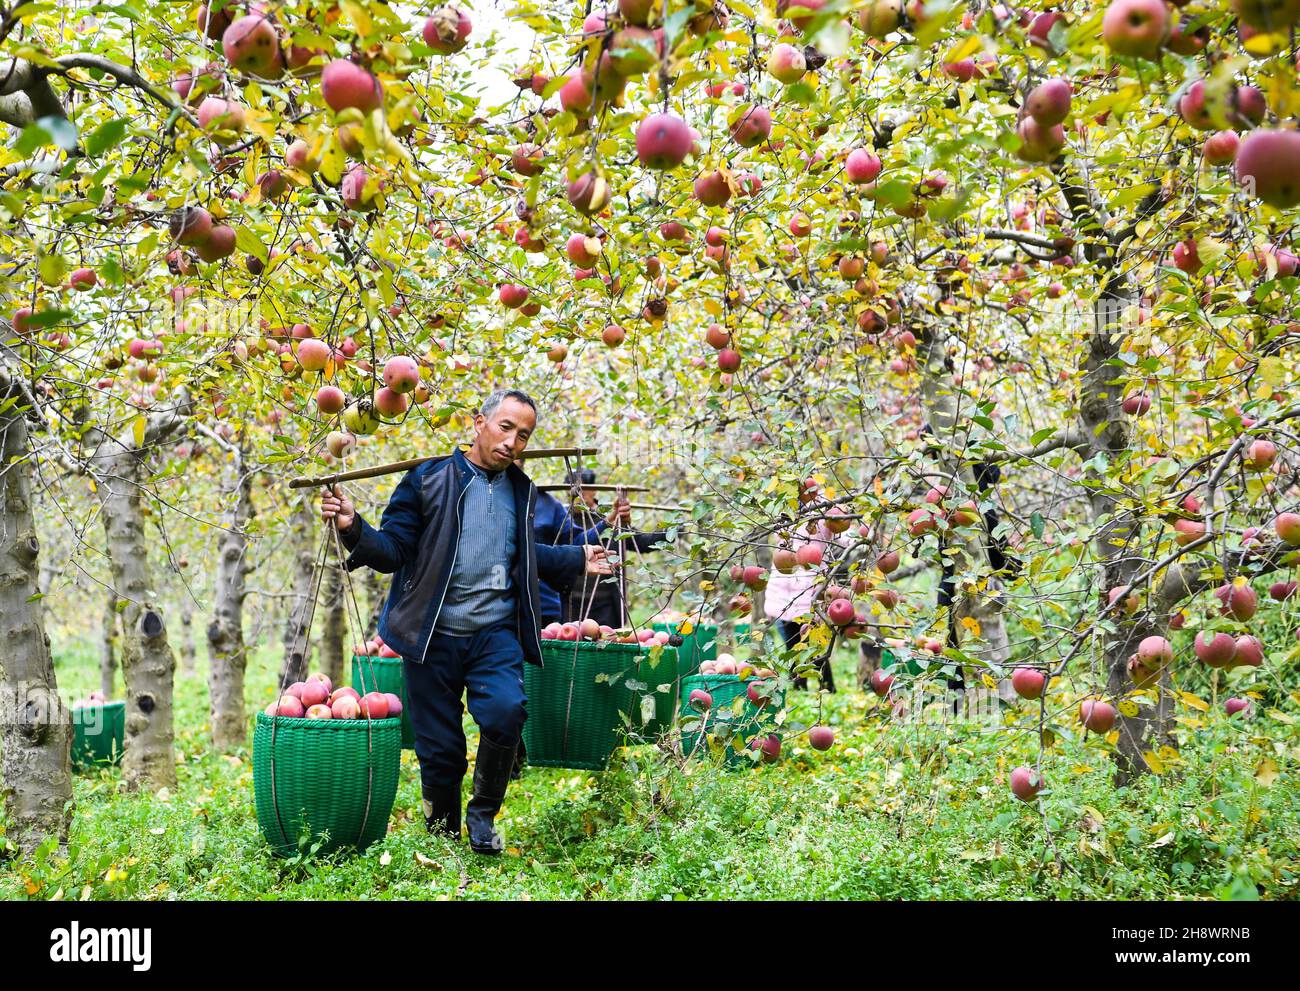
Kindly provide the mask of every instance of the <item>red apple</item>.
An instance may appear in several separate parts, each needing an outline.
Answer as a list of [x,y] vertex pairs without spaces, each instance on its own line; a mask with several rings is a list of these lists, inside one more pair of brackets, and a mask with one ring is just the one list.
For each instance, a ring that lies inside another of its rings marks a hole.
[[1035,771],[1027,767],[1019,766],[1012,771],[1010,777],[1010,789],[1015,797],[1022,802],[1029,802],[1035,799],[1043,787],[1042,777]]
[[1022,698],[1032,700],[1040,698],[1047,681],[1046,675],[1042,671],[1028,667],[1019,667],[1013,672],[1011,680],[1014,691]]

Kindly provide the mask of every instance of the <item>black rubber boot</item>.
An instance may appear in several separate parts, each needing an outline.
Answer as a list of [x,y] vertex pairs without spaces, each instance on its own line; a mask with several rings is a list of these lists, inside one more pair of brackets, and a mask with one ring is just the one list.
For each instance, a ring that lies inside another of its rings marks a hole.
[[517,742],[507,746],[481,736],[477,755],[473,780],[473,793],[466,810],[466,822],[472,851],[486,855],[500,855],[504,845],[494,826],[494,821],[504,799],[514,764]]
[[423,788],[423,810],[428,831],[432,833],[440,833],[458,841],[461,834],[461,789],[458,783],[454,785]]
[[518,743],[513,762],[510,780],[519,780],[522,776],[523,769],[526,762],[526,749],[522,738]]

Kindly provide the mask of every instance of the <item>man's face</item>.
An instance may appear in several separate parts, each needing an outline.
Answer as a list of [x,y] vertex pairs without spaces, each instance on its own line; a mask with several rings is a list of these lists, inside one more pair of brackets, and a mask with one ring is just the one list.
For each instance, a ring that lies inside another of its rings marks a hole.
[[505,469],[522,454],[536,425],[536,414],[530,406],[512,398],[506,398],[489,419],[480,414],[475,417],[475,437],[474,448],[478,459],[483,466],[495,471]]
[[595,510],[597,507],[597,496],[594,490],[584,487],[582,490],[582,498],[589,509]]

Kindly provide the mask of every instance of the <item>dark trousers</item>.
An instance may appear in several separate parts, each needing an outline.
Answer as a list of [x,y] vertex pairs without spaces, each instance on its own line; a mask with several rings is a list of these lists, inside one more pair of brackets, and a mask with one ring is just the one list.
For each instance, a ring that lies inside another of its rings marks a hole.
[[411,720],[422,781],[426,788],[443,788],[460,783],[468,767],[463,723],[462,693],[467,696],[469,711],[484,736],[503,746],[511,746],[518,740],[526,717],[522,650],[513,629],[502,624],[467,637],[434,634],[423,664],[404,660]]
[[[786,620],[778,620],[778,630],[787,648],[792,649],[797,645],[800,639],[802,623]],[[826,657],[820,661],[818,668],[820,687],[831,693],[836,691],[832,672],[830,658]],[[807,689],[807,679],[803,677],[797,677],[794,682],[796,689]]]

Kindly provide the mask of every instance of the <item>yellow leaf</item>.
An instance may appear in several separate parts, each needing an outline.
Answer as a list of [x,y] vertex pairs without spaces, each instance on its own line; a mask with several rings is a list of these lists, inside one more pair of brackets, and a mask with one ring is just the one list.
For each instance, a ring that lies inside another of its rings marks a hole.
[[142,415],[136,418],[133,424],[133,437],[136,448],[142,448],[144,443],[145,435],[147,424],[146,418]]
[[1278,765],[1270,758],[1266,757],[1259,762],[1256,768],[1255,779],[1262,787],[1270,787],[1279,775]]
[[692,621],[688,619],[681,623],[678,628],[678,633],[683,636],[690,635],[694,629],[694,625]]
[[980,624],[972,617],[962,617],[961,622],[964,628],[970,632],[972,636],[979,637],[981,630]]
[[363,5],[353,0],[341,0],[340,6],[357,28],[358,34],[364,36],[369,34],[372,29],[372,22]]
[[1183,691],[1179,691],[1175,694],[1188,706],[1202,712],[1208,711],[1209,705],[1198,697],[1190,693]]
[[1130,699],[1124,699],[1118,705],[1119,711],[1126,717],[1130,718],[1135,717],[1138,713],[1139,709],[1136,703]]
[[1165,769],[1165,765],[1155,753],[1151,751],[1143,752],[1143,758],[1149,769],[1155,774],[1162,774]]
[[950,49],[944,61],[950,63],[961,61],[981,50],[982,46],[982,35],[974,31],[958,44]]
[[1105,825],[1105,817],[1096,809],[1088,804],[1082,807],[1098,824]]

